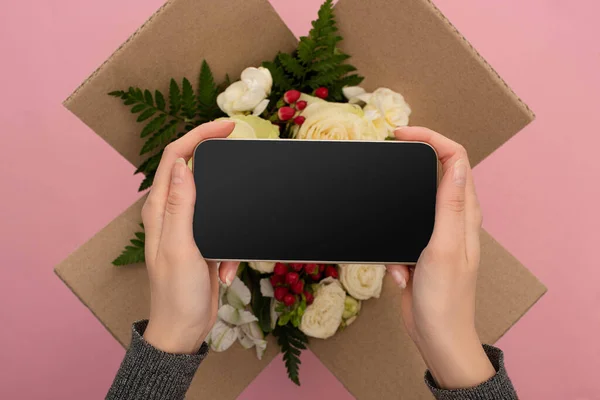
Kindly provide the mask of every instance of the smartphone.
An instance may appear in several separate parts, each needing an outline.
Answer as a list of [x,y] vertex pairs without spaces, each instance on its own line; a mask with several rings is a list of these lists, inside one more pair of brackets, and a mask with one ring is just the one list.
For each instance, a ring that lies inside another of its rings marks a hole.
[[211,260],[307,262],[322,263],[415,263],[430,239],[434,225],[438,162],[435,150],[427,143],[387,141],[377,142],[343,141],[215,139],[200,142],[194,151],[193,170],[197,194],[193,228],[195,241],[203,257]]

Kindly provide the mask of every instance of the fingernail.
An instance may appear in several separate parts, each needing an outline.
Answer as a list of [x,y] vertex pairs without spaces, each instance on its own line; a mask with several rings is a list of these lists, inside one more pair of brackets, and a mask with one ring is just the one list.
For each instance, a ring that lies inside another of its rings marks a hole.
[[405,289],[407,285],[406,280],[403,275],[400,271],[396,269],[392,269],[390,272],[395,282],[403,289]]
[[453,171],[453,178],[455,185],[462,187],[466,186],[467,166],[463,159],[459,159],[454,165]]
[[225,285],[229,287],[232,283],[235,278],[236,273],[237,272],[232,270],[228,272],[226,276],[226,280]]
[[178,158],[175,162],[172,172],[172,184],[179,184],[183,183],[184,180],[185,168],[187,168],[186,161],[182,158]]

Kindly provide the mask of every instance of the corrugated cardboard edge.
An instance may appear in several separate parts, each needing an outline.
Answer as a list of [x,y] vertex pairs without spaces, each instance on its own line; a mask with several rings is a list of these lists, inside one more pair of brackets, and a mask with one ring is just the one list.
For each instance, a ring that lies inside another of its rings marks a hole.
[[446,23],[469,49],[476,57],[479,62],[487,69],[489,70],[494,78],[503,85],[507,93],[516,99],[525,112],[527,113],[532,121],[536,118],[536,116],[532,109],[521,99],[507,83],[498,73],[466,38],[461,33],[452,23],[431,0],[424,0],[438,16],[442,20]]
[[88,82],[95,78],[95,77],[104,66],[110,62],[113,58],[117,54],[127,47],[127,46],[140,32],[144,30],[147,25],[151,23],[153,19],[160,15],[172,2],[172,0],[168,0],[156,11],[124,42],[91,74],[61,103],[65,106],[76,96],[81,89],[83,89]]

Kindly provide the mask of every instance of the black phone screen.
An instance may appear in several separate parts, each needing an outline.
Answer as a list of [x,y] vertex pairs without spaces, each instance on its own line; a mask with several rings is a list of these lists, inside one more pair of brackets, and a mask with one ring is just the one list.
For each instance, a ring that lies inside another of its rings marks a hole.
[[339,263],[415,263],[428,242],[433,230],[437,181],[437,159],[435,151],[427,144],[415,142],[304,141],[300,140],[244,140],[212,139],[199,144],[194,153],[194,173],[197,195],[194,220],[194,236],[199,249],[204,257],[215,260],[246,260]]

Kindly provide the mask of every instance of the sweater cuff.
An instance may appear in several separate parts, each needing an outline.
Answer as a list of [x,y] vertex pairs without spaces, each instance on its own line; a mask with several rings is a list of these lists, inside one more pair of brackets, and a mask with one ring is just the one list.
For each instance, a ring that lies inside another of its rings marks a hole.
[[425,382],[437,400],[514,400],[518,399],[517,395],[504,367],[503,352],[499,349],[495,347],[487,345],[483,345],[484,350],[493,366],[496,371],[495,375],[486,381],[472,388],[448,390],[440,389],[436,384],[431,374],[428,370],[425,375]]
[[166,353],[155,348],[143,339],[143,335],[148,324],[147,319],[133,323],[132,332],[132,341],[106,399],[147,399],[151,400],[166,399],[183,399],[188,388],[198,367],[209,351],[208,345],[204,342],[196,354],[191,355]]

